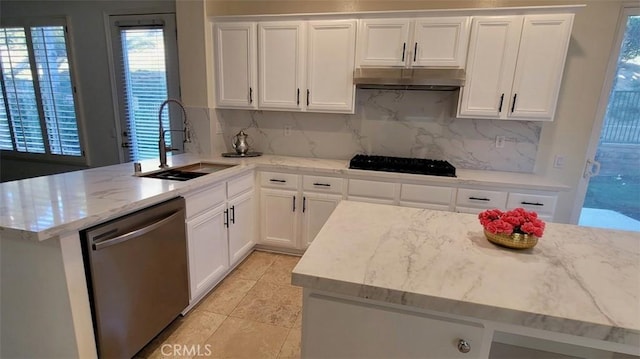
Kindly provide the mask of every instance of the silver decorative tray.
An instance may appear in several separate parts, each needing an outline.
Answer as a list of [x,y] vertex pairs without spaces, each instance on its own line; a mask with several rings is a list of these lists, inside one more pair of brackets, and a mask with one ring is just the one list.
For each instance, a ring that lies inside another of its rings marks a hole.
[[227,153],[222,153],[222,156],[225,157],[232,157],[236,158],[245,157],[254,157],[261,156],[262,154],[262,152],[248,152],[244,154],[239,154],[235,152],[229,152]]

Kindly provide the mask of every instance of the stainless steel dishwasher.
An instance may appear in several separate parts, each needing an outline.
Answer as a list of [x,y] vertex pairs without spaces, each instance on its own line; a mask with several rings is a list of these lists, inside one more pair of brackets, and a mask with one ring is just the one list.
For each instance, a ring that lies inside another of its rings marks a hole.
[[82,237],[94,323],[98,354],[102,358],[131,358],[169,324],[188,304],[188,280],[185,226],[185,202],[183,198],[176,198],[83,231]]

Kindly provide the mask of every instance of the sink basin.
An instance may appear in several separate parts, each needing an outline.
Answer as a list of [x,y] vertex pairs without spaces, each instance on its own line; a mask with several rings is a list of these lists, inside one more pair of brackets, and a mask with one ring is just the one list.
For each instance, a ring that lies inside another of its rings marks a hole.
[[189,165],[165,170],[142,175],[139,177],[163,179],[170,180],[185,181],[209,174],[235,166],[235,165],[201,162]]

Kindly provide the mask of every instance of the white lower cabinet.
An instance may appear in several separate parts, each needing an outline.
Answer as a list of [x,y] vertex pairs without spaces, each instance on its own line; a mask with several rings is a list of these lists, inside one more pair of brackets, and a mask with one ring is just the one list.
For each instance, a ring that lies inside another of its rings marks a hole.
[[186,223],[188,248],[190,304],[192,306],[208,293],[228,272],[237,263],[248,254],[255,244],[253,188],[253,172],[251,172],[207,188],[194,191],[185,195],[187,211]]
[[347,199],[354,201],[375,203],[382,204],[396,204],[396,189],[399,184],[388,182],[375,181],[355,179],[350,179],[349,182]]
[[255,228],[254,224],[255,220],[254,211],[254,190],[227,201],[228,219],[229,262],[231,266],[237,264],[253,247],[255,243]]
[[304,296],[303,311],[303,320],[302,357],[309,358],[468,358],[486,358],[488,349],[483,345],[485,330],[482,324],[470,322],[413,311],[311,293]]
[[297,191],[277,189],[262,189],[260,194],[261,230],[260,243],[270,245],[287,248],[297,248],[297,232],[298,212],[296,207],[297,197]]
[[343,197],[342,192],[344,179],[337,177],[333,177],[306,175],[301,176],[288,173],[262,172],[260,181],[262,186],[260,197],[260,224],[261,232],[259,244],[289,249],[303,250],[307,248]]
[[302,247],[307,248],[311,243],[334,210],[338,204],[342,199],[342,195],[315,193],[304,192],[303,197],[302,233]]
[[400,199],[399,203],[401,206],[422,208],[447,211],[450,211],[452,206],[453,201],[456,192],[455,188],[447,187],[425,185],[405,184],[401,185]]

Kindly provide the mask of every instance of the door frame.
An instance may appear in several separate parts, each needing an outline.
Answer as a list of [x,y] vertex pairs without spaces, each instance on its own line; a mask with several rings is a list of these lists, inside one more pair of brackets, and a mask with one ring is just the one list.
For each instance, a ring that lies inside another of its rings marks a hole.
[[622,40],[626,31],[627,16],[640,15],[640,6],[632,2],[627,3],[623,3],[618,18],[615,39],[610,50],[610,55],[603,85],[598,103],[595,120],[593,124],[592,130],[584,161],[583,169],[583,173],[580,177],[576,192],[575,200],[570,219],[570,223],[578,224],[590,180],[590,175],[585,178],[584,173],[588,171],[587,165],[588,160],[594,161],[597,150],[606,112],[608,105],[620,54]]
[[[165,50],[165,58],[167,70],[167,84],[168,98],[181,99],[179,64],[179,57],[177,39],[177,20],[175,12],[154,11],[150,10],[146,11],[141,10],[139,11],[119,13],[103,13],[107,50],[112,98],[112,103],[114,111],[114,125],[115,133],[111,134],[115,136],[119,160],[123,164],[126,158],[125,154],[125,150],[122,146],[123,142],[122,132],[126,127],[122,128],[126,119],[122,119],[121,104],[117,77],[119,76],[118,63],[119,59],[114,52],[114,41],[118,40],[113,37],[113,26],[112,19],[117,18],[128,18],[146,19],[161,18],[166,24],[170,24],[176,31],[164,32],[173,38],[169,40],[165,35],[165,47],[175,45],[174,56],[168,55]],[[174,106],[169,106],[170,125],[171,129],[182,127],[181,112]],[[181,143],[182,139],[174,132],[169,132],[173,144],[177,143]],[[171,71],[174,67],[175,71]]]

